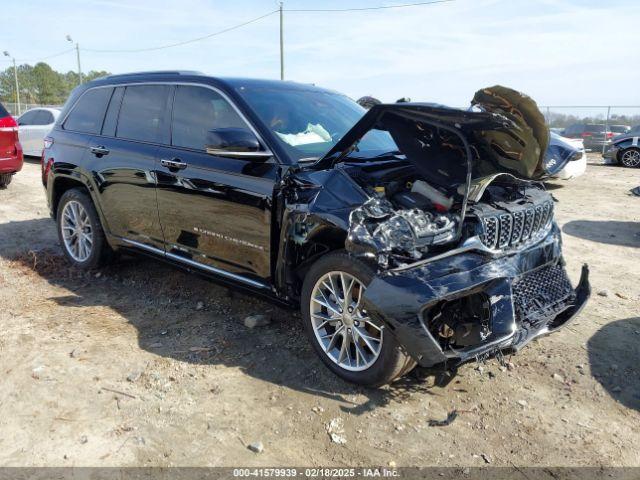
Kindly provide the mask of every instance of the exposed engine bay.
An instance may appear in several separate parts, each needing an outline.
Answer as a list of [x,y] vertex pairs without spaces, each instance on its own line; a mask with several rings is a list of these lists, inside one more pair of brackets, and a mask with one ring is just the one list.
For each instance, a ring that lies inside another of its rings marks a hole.
[[497,175],[472,184],[473,190],[470,201],[465,204],[462,187],[455,191],[432,185],[422,179],[414,166],[400,157],[396,160],[359,165],[347,165],[345,170],[368,194],[369,200],[351,212],[347,248],[355,253],[375,258],[378,264],[384,268],[411,263],[451,247],[453,243],[477,236],[488,250],[504,251],[532,243],[548,232],[552,221],[553,202],[540,184],[519,180],[509,175]]

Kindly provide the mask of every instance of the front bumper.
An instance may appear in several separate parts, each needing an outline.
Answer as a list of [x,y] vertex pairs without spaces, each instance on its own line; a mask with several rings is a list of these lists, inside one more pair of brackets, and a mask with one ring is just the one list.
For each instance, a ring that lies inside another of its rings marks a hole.
[[584,153],[580,159],[567,162],[563,169],[552,177],[562,180],[567,180],[578,177],[582,175],[586,172],[587,164],[587,158],[586,153]]
[[[581,311],[590,295],[587,265],[583,266],[581,278],[575,290],[568,285],[571,294],[561,302],[540,306],[540,299],[535,299],[535,312],[523,312],[521,298],[514,291],[514,286],[524,278],[536,279],[536,273],[548,268],[566,275],[564,271],[559,230],[555,226],[548,236],[538,244],[516,253],[493,258],[482,251],[465,251],[413,267],[387,271],[374,278],[364,294],[365,307],[369,315],[386,326],[407,353],[422,366],[429,367],[441,364],[455,365],[477,358],[491,355],[503,350],[516,351],[534,339],[563,327]],[[429,328],[426,312],[440,302],[454,300],[477,293],[484,294],[490,305],[490,333],[478,343],[462,348],[444,348]],[[535,282],[527,288],[537,290]]]
[[[602,155],[603,158],[607,160],[617,161],[617,157],[619,150],[618,146],[616,145],[611,145]],[[607,162],[610,163],[615,163],[613,162]]]

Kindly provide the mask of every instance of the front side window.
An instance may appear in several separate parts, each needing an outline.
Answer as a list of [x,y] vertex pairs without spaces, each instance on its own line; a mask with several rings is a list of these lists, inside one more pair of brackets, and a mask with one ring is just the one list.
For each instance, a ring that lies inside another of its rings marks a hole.
[[74,107],[65,121],[63,127],[66,130],[74,131],[83,133],[96,134],[100,132],[105,113],[113,88],[94,88],[83,94]]
[[[250,106],[270,129],[289,154],[297,160],[321,157],[333,147],[354,125],[366,112],[361,106],[346,96],[328,91],[317,89],[242,86],[237,89]],[[398,150],[388,131],[371,130],[358,142],[358,151],[373,154]]]
[[18,124],[21,126],[26,126],[33,125],[35,124],[35,120],[38,113],[37,109],[30,111],[24,113],[24,114],[20,116],[18,120]]
[[223,98],[219,93],[207,88],[195,86],[178,86],[175,95],[172,122],[172,145],[182,147],[205,150],[207,133],[210,130],[220,128],[248,128],[246,124],[228,101]]
[[120,138],[150,142],[162,142],[167,101],[171,87],[164,85],[151,85],[149,86],[131,86],[126,88],[119,115],[116,136]]

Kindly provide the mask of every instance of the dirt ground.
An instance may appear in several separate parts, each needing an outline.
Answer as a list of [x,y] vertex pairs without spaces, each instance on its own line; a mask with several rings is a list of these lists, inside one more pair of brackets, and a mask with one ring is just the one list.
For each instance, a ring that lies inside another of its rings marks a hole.
[[[39,164],[30,162],[0,194],[0,466],[266,466],[285,465],[308,466],[481,466],[489,464],[500,466],[640,466],[640,198],[629,195],[630,188],[640,185],[640,171],[602,165],[594,154],[585,176],[572,181],[550,183],[564,237],[565,254],[574,284],[584,261],[590,265],[593,296],[585,310],[569,328],[533,343],[511,359],[509,369],[493,359],[482,365],[466,364],[448,383],[427,370],[414,371],[408,378],[386,389],[371,391],[344,383],[329,372],[314,354],[302,332],[297,314],[146,258],[126,258],[100,271],[85,273],[70,268],[62,258],[39,178]],[[245,316],[267,312],[274,318],[270,325],[253,329],[244,327]],[[332,443],[327,431],[328,423],[343,424],[345,444]],[[247,445],[260,441],[265,450],[254,454]],[[455,411],[449,424],[438,424]]]

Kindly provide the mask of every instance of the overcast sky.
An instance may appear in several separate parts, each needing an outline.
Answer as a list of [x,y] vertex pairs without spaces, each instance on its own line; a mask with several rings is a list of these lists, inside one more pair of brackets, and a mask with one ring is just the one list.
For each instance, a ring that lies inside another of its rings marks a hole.
[[[318,84],[357,97],[369,94],[390,102],[405,95],[415,100],[431,101],[465,107],[478,88],[499,83],[526,92],[543,105],[640,105],[640,64],[637,60],[640,35],[640,0],[457,0],[436,5],[347,13],[309,13],[285,12],[285,75],[287,79]],[[212,75],[275,78],[279,77],[278,22],[277,13],[237,30],[196,43],[158,51],[141,53],[96,53],[81,49],[127,49],[152,47],[202,36],[248,20],[277,9],[275,0],[21,0],[3,4],[3,25],[0,31],[0,51],[7,50],[18,59],[35,61],[67,49],[66,33],[80,42],[82,70],[106,70],[114,72],[166,69],[196,69]],[[413,0],[285,0],[285,9],[362,7],[408,3]],[[76,70],[75,52],[45,60],[60,71]],[[2,56],[0,66],[10,66],[7,58]]]

